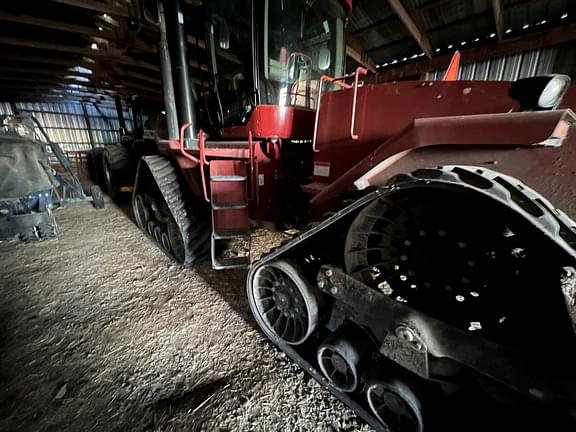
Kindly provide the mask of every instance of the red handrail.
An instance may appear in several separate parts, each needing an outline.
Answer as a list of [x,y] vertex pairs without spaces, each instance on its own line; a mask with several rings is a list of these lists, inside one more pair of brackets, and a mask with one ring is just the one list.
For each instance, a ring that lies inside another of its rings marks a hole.
[[354,84],[352,85],[345,83],[344,80],[350,78],[350,75],[344,77],[334,78],[327,75],[322,75],[320,78],[317,100],[313,140],[313,151],[317,151],[316,146],[318,128],[320,105],[324,82],[328,81],[341,87],[347,89],[354,88],[350,133],[352,139],[357,141],[358,135],[354,133],[355,125],[355,116],[357,100],[357,92],[359,81],[359,76],[364,75],[369,71],[362,67],[358,67],[355,72]]
[[249,131],[248,136],[249,151],[250,165],[250,191],[249,202],[253,199],[256,194],[255,189],[255,184],[256,182],[254,176],[254,170],[255,172],[254,164],[255,154],[253,146],[252,135],[252,131]]
[[355,126],[356,108],[358,88],[359,76],[367,74],[367,69],[362,67],[358,67],[355,72],[354,87],[354,91],[353,102],[351,122],[350,133],[352,140],[356,140],[360,137],[354,132]]
[[204,131],[202,130],[199,131],[199,144],[200,158],[190,155],[186,150],[184,146],[184,135],[186,130],[191,127],[191,123],[185,123],[180,129],[179,143],[180,149],[181,154],[188,159],[191,160],[200,165],[201,182],[202,184],[203,194],[206,201],[209,202],[206,185],[204,170],[204,163],[208,164],[205,158],[204,151]]

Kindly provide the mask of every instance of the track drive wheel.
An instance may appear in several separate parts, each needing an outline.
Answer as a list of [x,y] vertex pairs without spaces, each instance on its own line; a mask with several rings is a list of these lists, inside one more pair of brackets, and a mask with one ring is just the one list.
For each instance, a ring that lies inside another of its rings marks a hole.
[[107,194],[113,199],[119,199],[119,188],[125,184],[128,180],[133,178],[132,168],[131,170],[130,152],[123,145],[107,145],[102,152],[102,168],[104,179],[104,184]]
[[536,294],[528,294],[545,273],[539,264],[541,248],[527,231],[526,224],[509,211],[486,198],[458,190],[423,187],[403,190],[374,201],[360,212],[347,234],[345,256],[347,271],[388,296],[461,329],[501,342],[520,344],[522,340],[515,329],[534,321],[523,312],[527,305],[519,307],[518,298],[534,299]]
[[274,341],[280,341],[293,345],[299,345],[306,341],[318,325],[318,301],[315,294],[302,273],[295,264],[289,261],[279,260],[262,266],[255,273],[248,286],[248,298],[251,309],[258,323],[265,333]]

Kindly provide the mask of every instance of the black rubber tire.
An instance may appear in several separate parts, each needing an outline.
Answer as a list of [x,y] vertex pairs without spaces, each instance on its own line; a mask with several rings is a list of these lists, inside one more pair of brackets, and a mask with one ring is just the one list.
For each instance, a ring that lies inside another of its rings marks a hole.
[[48,240],[53,239],[57,237],[58,232],[57,228],[55,224],[51,224],[47,223],[45,224],[41,224],[37,227],[38,229],[38,234],[39,240]]
[[119,198],[119,194],[118,189],[133,179],[134,176],[132,167],[130,151],[122,145],[109,145],[104,148],[102,155],[102,162],[103,182],[105,190],[109,196],[113,199]]
[[102,191],[100,187],[97,185],[92,185],[90,189],[90,193],[92,197],[92,201],[95,208],[98,209],[103,209],[105,206],[104,196]]
[[103,154],[103,148],[95,148],[87,154],[87,158],[88,166],[89,176],[93,184],[97,184],[103,187],[105,186],[104,181],[102,156]]

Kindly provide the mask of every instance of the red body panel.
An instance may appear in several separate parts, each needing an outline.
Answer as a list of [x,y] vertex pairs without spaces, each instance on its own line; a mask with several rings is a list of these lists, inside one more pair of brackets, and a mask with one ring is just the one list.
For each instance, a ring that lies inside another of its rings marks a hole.
[[386,84],[366,85],[358,89],[356,113],[356,132],[360,138],[352,142],[349,131],[352,112],[353,90],[345,90],[330,92],[323,97],[321,102],[315,160],[330,163],[329,176],[314,176],[314,182],[331,183],[389,138],[399,133],[418,118],[466,115],[490,113],[504,113],[518,108],[518,104],[508,97],[509,82],[490,82],[464,81],[448,82],[436,81],[434,82],[405,82]]
[[226,128],[222,129],[222,135],[224,139],[247,139],[250,130],[254,139],[263,138],[302,139],[310,139],[313,133],[315,112],[308,109],[284,106],[268,105],[259,105],[253,111],[246,125]]
[[[543,148],[551,155],[558,153],[558,148],[550,146],[558,145],[564,147],[570,144],[561,140],[567,133],[570,126],[576,119],[571,111],[557,111],[490,114],[466,116],[440,117],[414,120],[400,133],[386,141],[315,196],[310,202],[318,214],[337,204],[339,195],[352,188],[353,184],[362,188],[372,185],[385,185],[384,178],[389,179],[389,168],[405,158],[410,158],[412,153],[421,148],[440,147],[445,151],[454,154],[454,147],[460,158],[460,164],[469,164],[467,160],[468,156],[479,152],[488,158],[481,163],[499,166],[491,168],[497,171],[505,168],[498,160],[500,152],[525,148],[530,149]],[[434,165],[425,164],[417,168],[432,167],[449,163],[438,161]]]
[[[515,176],[541,193],[550,192],[574,212],[569,199],[552,192],[552,186],[561,188],[564,195],[572,188],[567,185],[574,182],[573,172],[562,170],[563,179],[535,180],[537,160],[547,163],[546,176],[552,176],[560,154],[576,162],[576,152],[565,146],[574,145],[565,141],[561,147],[540,147],[547,139],[566,136],[567,125],[574,120],[570,115],[559,111],[519,113],[517,102],[508,97],[510,82],[452,81],[426,81],[367,85],[359,87],[357,95],[355,131],[359,139],[351,139],[350,130],[354,93],[353,89],[327,92],[321,100],[316,144],[314,182],[301,188],[312,195],[310,205],[314,216],[339,207],[342,194],[359,186],[380,185],[399,172],[445,164],[497,164],[491,169]],[[203,152],[207,159],[235,159],[249,167],[250,219],[275,223],[283,219],[280,202],[292,199],[280,193],[280,185],[283,178],[284,140],[307,140],[302,144],[300,157],[304,160],[314,133],[315,111],[290,107],[257,106],[246,126],[223,129],[223,139],[238,140],[238,144],[207,141]],[[215,225],[231,227],[236,219],[246,221],[246,212],[227,211],[226,221],[215,220]],[[226,201],[246,202],[246,196],[237,196],[236,192],[214,190],[215,195],[226,194]],[[572,88],[565,97],[562,107],[576,106],[576,91]],[[185,164],[184,171],[198,170],[180,156],[176,162]],[[167,142],[172,153],[180,154],[178,143]],[[314,173],[309,173],[302,176],[302,183]],[[562,144],[560,139],[547,144]],[[253,141],[248,138],[251,132]]]

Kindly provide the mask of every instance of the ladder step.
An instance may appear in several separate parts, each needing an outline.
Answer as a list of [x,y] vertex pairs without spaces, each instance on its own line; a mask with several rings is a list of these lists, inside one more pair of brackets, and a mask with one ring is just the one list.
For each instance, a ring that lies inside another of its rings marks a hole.
[[247,267],[250,263],[249,257],[234,257],[232,258],[223,258],[213,259],[212,267],[217,270],[225,269],[238,268],[243,268]]
[[231,239],[239,237],[249,237],[250,235],[250,230],[238,229],[236,230],[224,230],[214,231],[213,234],[213,239],[216,240]]
[[210,176],[210,180],[216,182],[243,182],[247,180],[247,176],[235,175],[217,175],[213,176]]
[[248,207],[248,203],[235,203],[217,204],[213,203],[212,205],[212,209],[215,210],[231,210],[244,209]]

